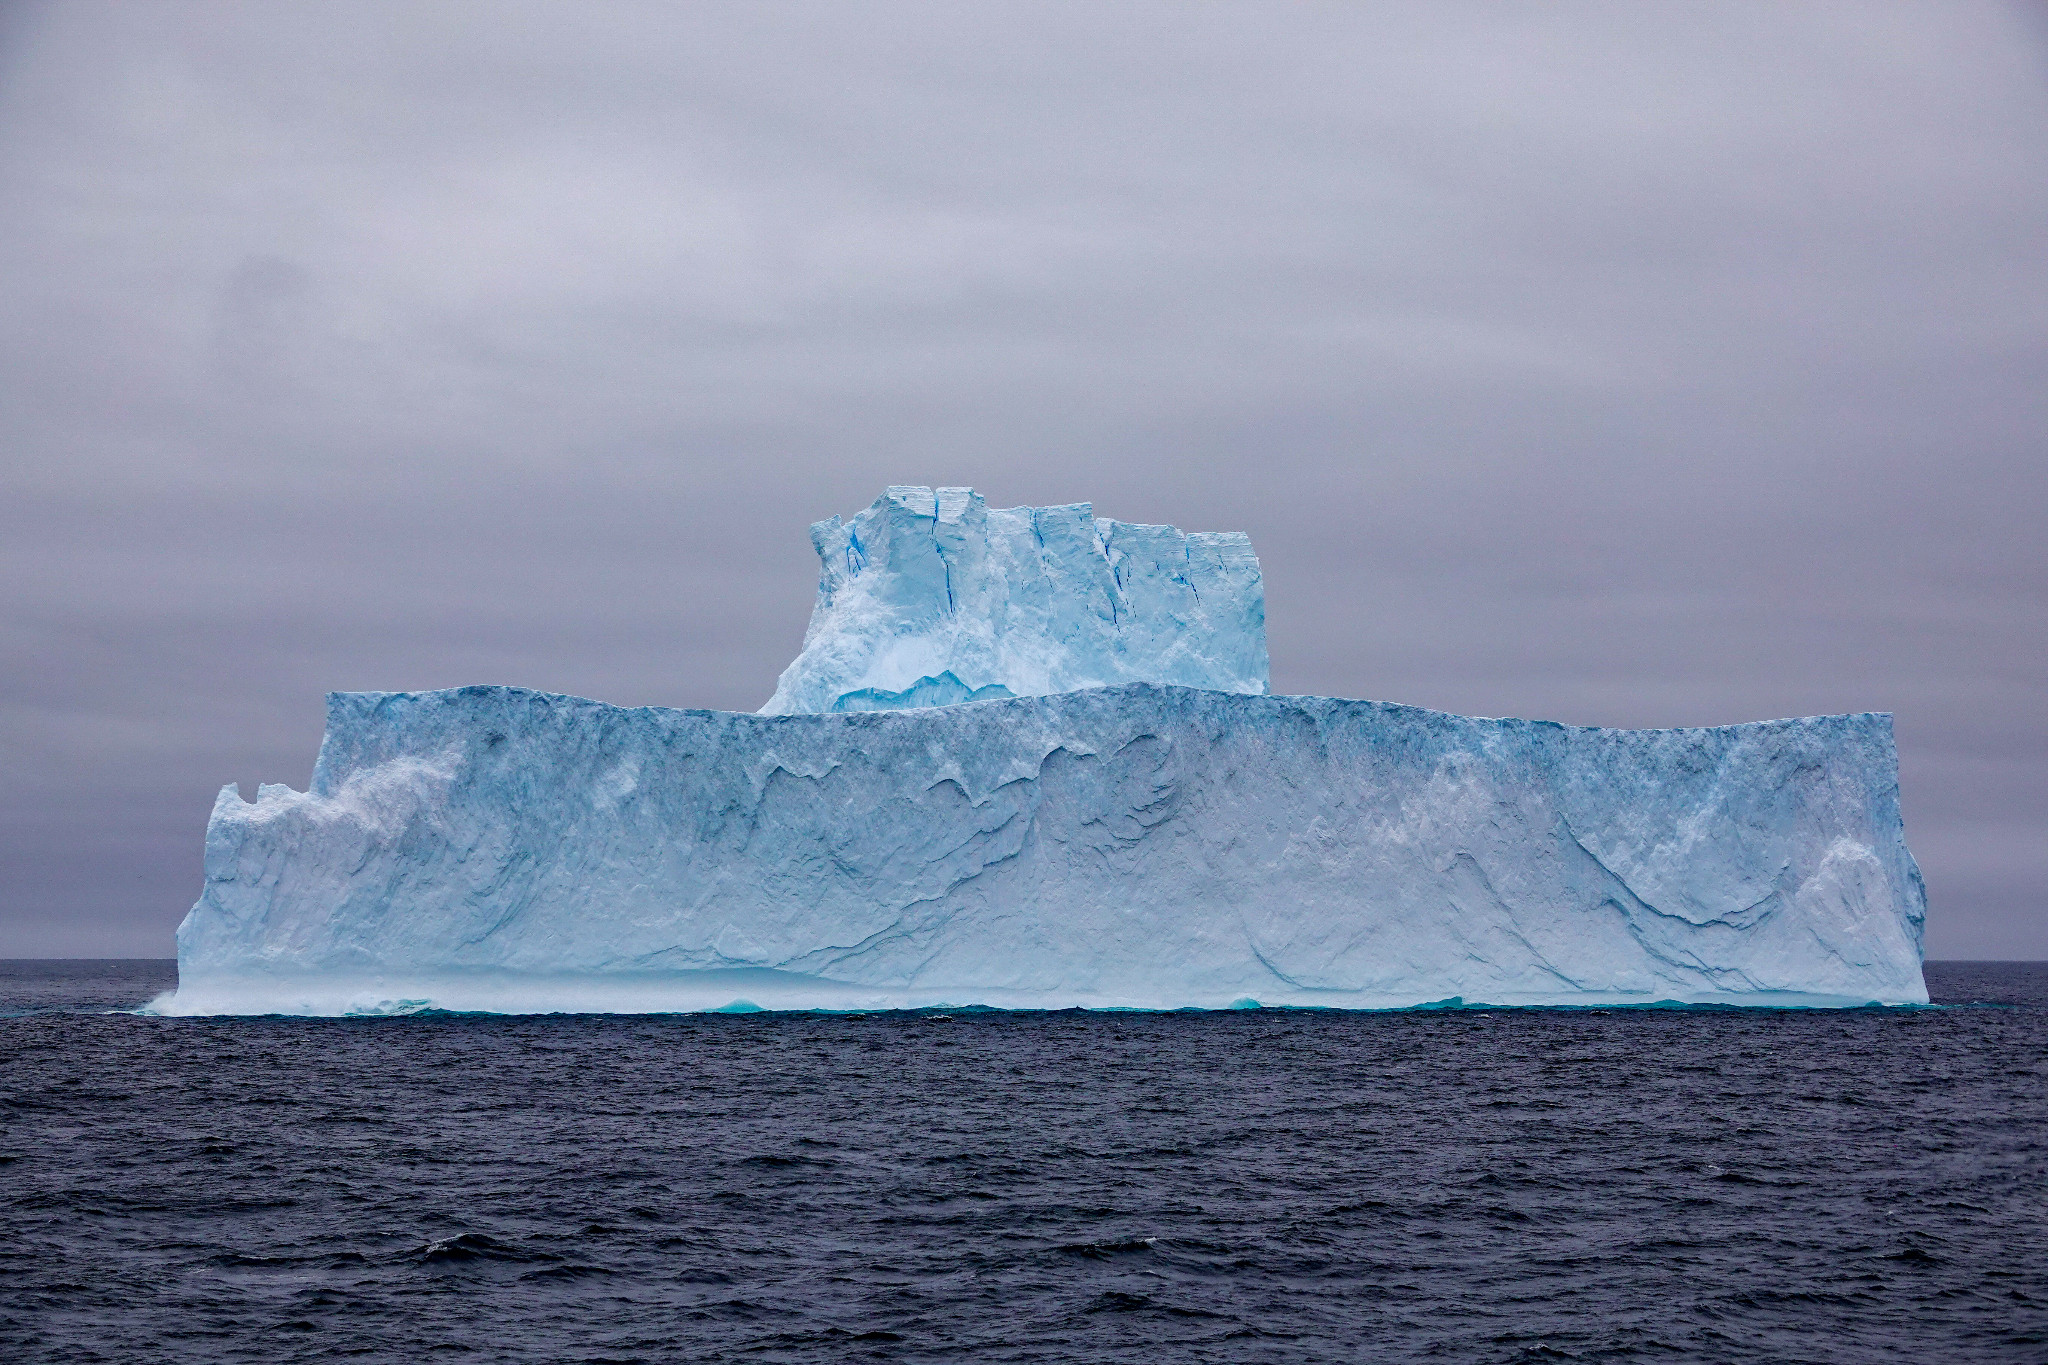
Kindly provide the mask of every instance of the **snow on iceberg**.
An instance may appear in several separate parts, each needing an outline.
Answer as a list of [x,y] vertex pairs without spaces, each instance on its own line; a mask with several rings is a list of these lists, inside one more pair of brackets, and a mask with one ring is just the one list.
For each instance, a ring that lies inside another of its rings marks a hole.
[[1700,729],[1625,731],[1463,717],[1381,703],[1136,684],[915,710],[768,716],[611,706],[514,688],[330,695],[327,733],[308,792],[266,784],[252,804],[225,788],[207,830],[205,891],[179,931],[180,988],[157,1007],[169,1013],[344,1013],[436,1008],[499,1011],[802,1008],[1312,1005],[1391,1008],[1457,999],[1506,1005],[1686,1002],[1817,1005],[1921,1001],[1922,882],[1902,838],[1890,717],[1855,714]]
[[822,568],[817,601],[801,654],[784,673],[763,715],[914,708],[1010,696],[1035,696],[1138,681],[1261,695],[1269,689],[1263,587],[1258,560],[1243,533],[1201,533],[1094,518],[1090,504],[990,510],[972,489],[894,486],[849,522],[835,516],[810,528]]

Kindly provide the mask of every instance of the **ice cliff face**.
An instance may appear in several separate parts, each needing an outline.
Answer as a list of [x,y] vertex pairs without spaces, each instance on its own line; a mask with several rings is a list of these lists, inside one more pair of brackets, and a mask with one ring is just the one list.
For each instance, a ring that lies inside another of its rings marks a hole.
[[[1128,685],[927,710],[777,716],[630,708],[512,689],[336,695],[310,791],[265,785],[253,804],[224,789],[207,830],[205,891],[180,930],[177,1012],[340,1012],[417,1006],[497,1010],[915,1006],[924,1004],[1222,1006],[1237,1003],[1402,1006],[1453,998],[1498,1004],[1684,1001],[1815,1004],[1921,1001],[1922,883],[1901,836],[1890,718],[1864,714],[1690,730],[1618,731],[1460,717],[1379,703]],[[845,669],[804,704],[848,683],[894,688],[905,676]],[[950,524],[905,507],[905,544]]]
[[1260,695],[1268,690],[1263,588],[1257,557],[1242,533],[1196,533],[1094,518],[1089,505],[991,510],[972,489],[898,486],[848,522],[835,516],[810,528],[821,565],[819,593],[801,655],[786,670],[763,715],[912,708],[999,697],[1042,695],[1140,681]]

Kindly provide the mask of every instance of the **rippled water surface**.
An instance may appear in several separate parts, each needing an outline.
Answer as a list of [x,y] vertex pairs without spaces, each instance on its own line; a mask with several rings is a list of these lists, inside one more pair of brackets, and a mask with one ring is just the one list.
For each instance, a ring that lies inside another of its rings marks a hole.
[[0,964],[0,1360],[31,1362],[424,1361],[2048,1361],[2048,965],[1933,964],[1929,986],[1950,1008],[1914,1010],[914,1015],[172,1020],[94,1012],[135,1005],[172,983],[169,963]]

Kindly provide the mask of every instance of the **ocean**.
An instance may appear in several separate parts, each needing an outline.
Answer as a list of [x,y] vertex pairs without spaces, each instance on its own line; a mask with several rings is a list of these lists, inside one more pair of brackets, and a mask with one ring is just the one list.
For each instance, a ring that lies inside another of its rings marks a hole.
[[1934,1008],[1824,1011],[1694,1009],[793,1014],[166,1020],[125,1012],[174,983],[172,962],[0,963],[0,1359],[12,1362],[1125,1362],[2037,1362],[2048,1361],[2048,964],[1930,963]]

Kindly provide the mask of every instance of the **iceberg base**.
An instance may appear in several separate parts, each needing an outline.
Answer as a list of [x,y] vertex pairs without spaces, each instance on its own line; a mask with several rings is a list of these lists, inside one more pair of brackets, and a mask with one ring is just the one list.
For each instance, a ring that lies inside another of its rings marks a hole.
[[1461,717],[1380,703],[1133,685],[910,711],[761,716],[635,708],[499,687],[416,694],[336,694],[311,790],[222,791],[207,833],[206,889],[179,932],[180,988],[165,1012],[340,1014],[424,1009],[505,1012],[923,1008],[1224,1008],[1240,1003],[1381,1010],[1455,1000],[1503,1005],[1922,1003],[1923,888],[1902,836],[1890,718],[1845,715],[1692,730],[1620,731]]
[[1372,1011],[1454,1008],[1725,1006],[1781,1008],[1859,1008],[1887,1003],[1853,996],[1790,991],[1696,991],[1677,996],[1640,992],[1576,991],[1542,995],[1512,994],[1483,1000],[1435,999],[1352,991],[1269,991],[1257,999],[1223,992],[1188,994],[1049,993],[968,987],[883,990],[778,970],[736,969],[657,975],[575,976],[555,974],[478,973],[414,978],[399,977],[298,979],[275,976],[194,982],[157,998],[143,1012],[163,1016],[240,1016],[375,1017],[437,1012],[496,1014],[667,1014],[717,1012],[805,1012],[856,1013],[934,1009],[1204,1011],[1256,1008],[1313,1008]]

